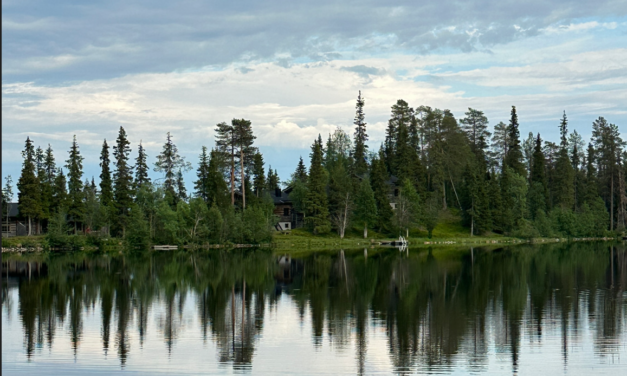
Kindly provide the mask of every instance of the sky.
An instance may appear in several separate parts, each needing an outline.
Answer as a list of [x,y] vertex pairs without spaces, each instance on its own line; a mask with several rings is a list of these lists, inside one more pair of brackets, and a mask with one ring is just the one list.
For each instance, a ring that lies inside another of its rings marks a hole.
[[[508,120],[512,104],[517,107],[522,137],[539,132],[543,139],[557,141],[559,119],[566,110],[570,128],[589,139],[592,122],[601,115],[624,132],[627,121],[627,0],[515,1],[507,0],[441,1],[236,1],[58,1],[2,0],[2,176],[12,175],[15,183],[21,170],[21,153],[27,136],[44,149],[50,143],[60,166],[66,160],[73,135],[77,138],[84,161],[85,178],[98,180],[100,150],[104,138],[112,145],[122,125],[128,134],[134,159],[140,140],[154,164],[169,131],[181,154],[196,167],[202,146],[213,147],[215,124],[235,118],[251,119],[258,146],[267,165],[277,170],[283,181],[295,170],[300,155],[308,163],[310,146],[319,133],[324,139],[339,126],[352,135],[356,99],[360,90],[364,98],[370,149],[379,150],[392,104],[402,98],[415,108],[422,105],[451,110],[459,120],[470,107],[484,111],[492,125]],[[193,187],[193,170],[186,175],[188,191]],[[153,180],[161,176],[152,171]]]

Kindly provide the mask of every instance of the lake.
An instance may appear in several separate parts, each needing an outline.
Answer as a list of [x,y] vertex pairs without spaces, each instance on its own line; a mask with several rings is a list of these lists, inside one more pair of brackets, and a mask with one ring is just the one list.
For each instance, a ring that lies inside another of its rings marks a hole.
[[485,248],[449,247],[420,248],[402,252],[394,248],[343,250],[312,253],[298,250],[280,255],[264,249],[87,254],[82,253],[3,255],[2,272],[2,374],[54,375],[122,373],[136,375],[171,374],[522,374],[610,375],[627,374],[627,247],[623,244],[581,242]]

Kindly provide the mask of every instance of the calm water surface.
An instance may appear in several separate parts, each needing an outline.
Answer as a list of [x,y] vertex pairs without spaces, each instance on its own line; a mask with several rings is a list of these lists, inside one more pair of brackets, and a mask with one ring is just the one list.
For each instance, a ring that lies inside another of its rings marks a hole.
[[263,250],[90,255],[78,254],[14,256],[4,257],[2,271],[2,374],[215,374],[519,374],[614,375],[627,374],[627,249],[624,244],[580,243],[484,249],[443,248],[412,250],[376,249],[308,254],[304,252],[286,256]]

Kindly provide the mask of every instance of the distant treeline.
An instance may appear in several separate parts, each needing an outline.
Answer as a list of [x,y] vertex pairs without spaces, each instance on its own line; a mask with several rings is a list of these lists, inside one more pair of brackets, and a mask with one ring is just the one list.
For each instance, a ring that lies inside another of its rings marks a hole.
[[[482,111],[470,108],[458,121],[450,111],[423,106],[412,108],[402,99],[393,104],[384,141],[377,152],[369,150],[364,110],[365,102],[360,93],[356,101],[355,130],[352,138],[339,127],[324,143],[321,135],[313,142],[308,171],[301,157],[294,173],[282,184],[291,187],[290,197],[297,213],[302,213],[306,227],[316,235],[334,230],[343,237],[346,231],[359,226],[366,236],[369,227],[396,237],[418,227],[432,233],[442,210],[459,210],[469,233],[478,235],[492,232],[524,237],[553,236],[576,237],[612,235],[624,229],[627,221],[626,151],[617,126],[600,117],[592,123],[592,137],[587,145],[577,131],[569,132],[566,113],[556,124],[560,131],[559,143],[543,141],[538,133],[521,140],[516,108],[512,106],[509,123],[498,122],[490,133],[487,118]],[[216,125],[216,146],[210,150],[203,146],[198,163],[194,191],[190,196],[186,191],[182,174],[193,167],[180,156],[170,134],[153,168],[164,176],[153,181],[148,177],[149,165],[141,141],[133,161],[125,129],[121,126],[110,157],[110,148],[105,139],[102,146],[100,184],[83,179],[82,158],[75,136],[65,165],[67,176],[55,163],[52,148],[35,148],[31,138],[26,139],[22,172],[17,184],[20,214],[30,222],[40,221],[50,234],[61,235],[81,229],[104,229],[110,234],[137,243],[226,242],[261,242],[271,238],[271,230],[277,220],[269,193],[280,187],[279,175],[269,167],[266,172],[263,156],[255,146],[251,122],[244,119],[235,119]],[[10,178],[2,192],[5,198],[13,196]]]

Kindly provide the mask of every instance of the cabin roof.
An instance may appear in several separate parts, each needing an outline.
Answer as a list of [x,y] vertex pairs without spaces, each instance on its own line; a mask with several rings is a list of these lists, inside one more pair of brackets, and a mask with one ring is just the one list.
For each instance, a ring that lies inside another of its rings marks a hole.
[[291,192],[290,186],[284,190],[278,190],[280,189],[272,190],[269,192],[271,197],[272,198],[275,205],[286,204],[292,204],[292,201],[289,196],[289,192]]

